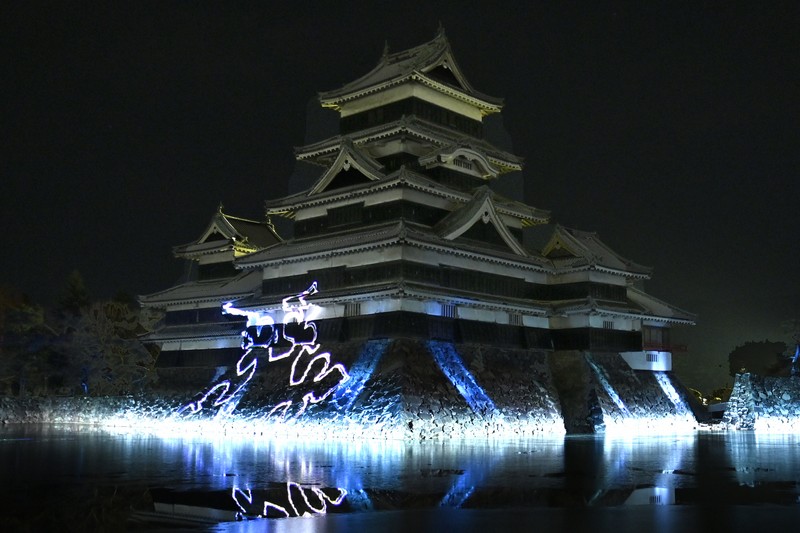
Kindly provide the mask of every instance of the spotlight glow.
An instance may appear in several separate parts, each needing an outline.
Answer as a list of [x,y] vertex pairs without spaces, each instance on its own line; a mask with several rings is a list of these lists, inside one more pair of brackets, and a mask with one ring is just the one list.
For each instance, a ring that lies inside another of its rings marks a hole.
[[350,379],[346,381],[347,385],[342,380],[336,390],[332,401],[336,404],[337,409],[347,412],[365,387],[368,381],[374,372],[385,351],[389,344],[389,340],[385,339],[379,340],[370,340],[366,342],[359,357],[351,367],[349,373]]
[[611,384],[606,373],[591,357],[587,355],[586,360],[591,368],[592,368],[598,380],[603,388],[611,399],[619,409],[625,418],[631,418],[631,414],[627,407]]
[[692,432],[697,429],[697,423],[693,415],[680,396],[665,372],[653,372],[654,376],[662,391],[674,409],[669,410],[665,409],[661,413],[652,411],[645,414],[638,412],[634,415],[624,402],[612,384],[606,372],[590,355],[586,355],[586,360],[596,376],[597,380],[618,409],[618,413],[608,412],[603,407],[603,418],[606,434],[624,437],[633,437],[643,434],[655,435],[666,434],[682,434]]
[[477,383],[472,374],[468,371],[452,343],[439,341],[428,341],[428,347],[436,362],[447,377],[460,393],[474,412],[481,415],[489,415],[495,412],[496,408],[493,402],[486,393]]

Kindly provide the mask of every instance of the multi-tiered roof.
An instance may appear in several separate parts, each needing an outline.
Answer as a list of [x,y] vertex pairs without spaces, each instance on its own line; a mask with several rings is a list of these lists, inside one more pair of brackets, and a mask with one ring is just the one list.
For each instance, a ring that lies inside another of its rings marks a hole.
[[[266,202],[266,218],[283,217],[291,221],[294,236],[280,241],[270,226],[266,231],[271,237],[246,251],[231,233],[226,249],[235,251],[230,260],[240,274],[209,287],[208,297],[221,305],[225,285],[236,280],[260,280],[245,294],[224,294],[240,307],[269,311],[279,309],[282,299],[318,282],[321,332],[333,340],[413,335],[463,342],[507,343],[525,347],[615,350],[642,350],[642,329],[664,329],[673,323],[691,323],[694,317],[635,288],[634,282],[649,278],[650,270],[621,257],[601,242],[596,234],[548,225],[550,213],[494,192],[491,184],[522,168],[523,159],[496,147],[483,136],[483,117],[502,110],[502,100],[479,93],[469,83],[456,62],[443,30],[432,41],[399,53],[384,53],[374,70],[341,88],[319,94],[320,105],[340,113],[340,134],[296,149],[297,160],[319,166],[319,177],[304,191]],[[142,299],[146,305],[184,306],[198,285],[170,289]],[[523,232],[543,229],[551,233],[542,248],[526,247]],[[192,260],[215,245],[202,239],[175,252]]]

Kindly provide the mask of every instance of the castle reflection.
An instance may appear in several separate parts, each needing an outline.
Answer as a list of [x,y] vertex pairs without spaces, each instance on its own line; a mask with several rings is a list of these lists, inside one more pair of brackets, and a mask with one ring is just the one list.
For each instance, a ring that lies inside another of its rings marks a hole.
[[163,440],[158,444],[165,459],[180,454],[183,467],[196,486],[184,491],[166,486],[153,489],[154,509],[136,514],[142,520],[178,519],[207,514],[209,509],[224,511],[224,516],[214,515],[216,521],[407,509],[432,509],[436,508],[489,509],[547,507],[572,508],[714,504],[719,505],[759,503],[798,506],[800,472],[800,439],[796,436],[756,436],[752,434],[735,433],[617,439],[590,436],[496,442],[474,441],[415,443],[385,441],[363,442],[302,442]]
[[118,502],[121,488],[140,488],[149,498],[118,508],[143,526],[170,524],[191,527],[277,518],[291,522],[295,517],[329,515],[344,516],[379,515],[384,511],[421,512],[454,519],[471,515],[467,510],[507,514],[557,508],[564,510],[616,509],[625,516],[639,509],[702,509],[735,527],[729,511],[743,505],[750,509],[766,505],[777,512],[800,513],[800,435],[757,435],[749,432],[703,433],[681,436],[617,438],[597,436],[542,438],[507,441],[466,440],[441,442],[367,441],[306,441],[185,437],[168,438],[88,432],[87,428],[13,427],[0,428],[0,483],[4,517],[18,517],[21,522],[35,516],[61,516],[57,506],[78,499],[65,497],[68,492],[102,494],[107,487]]

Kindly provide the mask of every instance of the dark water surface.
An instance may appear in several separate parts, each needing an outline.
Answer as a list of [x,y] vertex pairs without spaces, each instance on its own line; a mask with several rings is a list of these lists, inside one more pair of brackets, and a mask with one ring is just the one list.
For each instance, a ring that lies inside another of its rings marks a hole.
[[590,437],[535,438],[517,441],[457,441],[441,443],[365,442],[307,442],[153,437],[116,435],[75,427],[19,426],[0,428],[0,443],[3,531],[177,530],[242,531],[684,531],[739,531],[777,527],[791,531],[800,529],[800,437],[796,435],[758,435],[746,432],[704,433],[681,436],[616,438]]

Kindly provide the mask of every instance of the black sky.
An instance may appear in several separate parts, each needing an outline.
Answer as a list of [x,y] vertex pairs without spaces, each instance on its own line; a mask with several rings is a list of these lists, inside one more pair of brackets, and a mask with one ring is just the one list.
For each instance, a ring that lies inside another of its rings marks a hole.
[[0,282],[20,289],[41,303],[50,303],[72,269],[81,271],[95,297],[108,297],[120,291],[143,295],[169,286],[180,276],[181,263],[171,258],[171,246],[196,239],[221,201],[232,214],[261,218],[263,199],[284,195],[294,166],[292,148],[305,142],[306,105],[317,92],[336,88],[373,68],[387,40],[392,51],[431,40],[441,20],[463,72],[479,91],[506,99],[503,120],[517,154],[525,157],[526,202],[551,211],[555,222],[594,232],[625,257],[655,268],[647,291],[698,315],[698,325],[677,335],[691,350],[676,357],[676,367],[689,384],[707,388],[725,383],[728,352],[747,340],[790,340],[780,322],[800,316],[798,201],[800,197],[800,59],[798,3],[758,3],[742,8],[727,2],[645,3],[507,3],[498,7],[486,2],[138,2],[124,3],[21,3],[0,8],[2,55],[2,152],[0,184],[3,224]]

